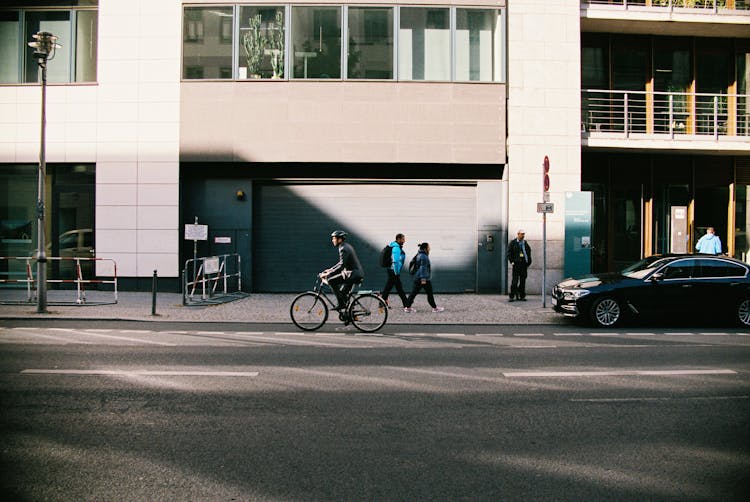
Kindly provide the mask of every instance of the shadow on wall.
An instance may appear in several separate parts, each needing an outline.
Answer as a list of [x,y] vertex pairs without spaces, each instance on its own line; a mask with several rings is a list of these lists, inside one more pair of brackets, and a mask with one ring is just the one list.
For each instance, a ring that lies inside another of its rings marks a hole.
[[[429,241],[432,247],[433,281],[437,292],[472,292],[476,286],[476,241],[475,188],[468,185],[382,184],[370,183],[300,184],[256,183],[253,192],[253,290],[261,292],[296,292],[311,288],[318,272],[336,263],[339,255],[329,239],[332,230],[341,229],[349,234],[348,240],[356,250],[366,274],[362,288],[379,290],[385,282],[386,272],[379,264],[379,256],[383,247],[394,239],[396,233],[404,233],[408,239],[405,248],[407,263],[416,252],[419,241]],[[402,280],[407,290],[411,287],[412,278],[407,271],[402,271]]]

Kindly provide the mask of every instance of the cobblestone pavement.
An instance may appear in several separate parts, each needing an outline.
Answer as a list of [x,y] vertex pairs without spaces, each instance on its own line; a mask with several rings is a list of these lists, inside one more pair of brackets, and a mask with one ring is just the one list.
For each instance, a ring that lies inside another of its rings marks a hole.
[[[76,301],[76,291],[48,291],[48,314],[37,314],[35,302],[0,306],[0,319],[39,319],[43,318],[76,319],[113,319],[163,321],[290,323],[289,307],[296,294],[255,294],[223,304],[200,306],[182,306],[182,295],[174,293],[159,293],[157,297],[156,316],[152,316],[152,294],[147,292],[119,292],[116,304],[95,305],[94,303],[112,301],[114,297],[113,293],[88,292],[86,305],[54,305],[59,301]],[[445,308],[445,312],[433,313],[424,295],[419,295],[414,303],[417,313],[404,313],[397,295],[390,296],[392,307],[389,313],[388,324],[444,324],[448,325],[477,324],[564,324],[564,318],[553,311],[548,298],[546,309],[542,307],[542,296],[529,296],[526,302],[508,302],[508,297],[502,295],[452,294],[435,294],[437,303]],[[0,290],[0,301],[24,301],[27,293],[21,290]]]

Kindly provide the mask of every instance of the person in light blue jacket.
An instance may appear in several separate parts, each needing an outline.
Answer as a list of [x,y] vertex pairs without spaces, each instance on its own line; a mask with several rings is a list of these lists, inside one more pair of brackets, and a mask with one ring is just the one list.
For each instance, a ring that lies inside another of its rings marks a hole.
[[708,227],[704,236],[702,236],[696,244],[696,252],[703,254],[708,254],[717,255],[722,253],[722,246],[720,238],[715,235],[715,231],[713,227]]
[[391,249],[391,255],[390,266],[386,269],[388,277],[385,285],[382,291],[381,295],[384,301],[388,304],[388,297],[392,288],[395,286],[397,292],[402,302],[404,308],[407,304],[407,298],[403,288],[400,276],[405,260],[405,253],[403,250],[403,246],[406,240],[404,234],[398,233],[389,245]]

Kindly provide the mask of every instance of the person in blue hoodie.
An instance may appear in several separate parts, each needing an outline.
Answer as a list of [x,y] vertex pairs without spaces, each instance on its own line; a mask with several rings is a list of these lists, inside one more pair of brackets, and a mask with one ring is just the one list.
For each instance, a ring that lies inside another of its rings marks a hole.
[[431,263],[429,258],[430,248],[429,243],[424,242],[419,245],[419,250],[416,259],[417,270],[415,274],[414,285],[413,289],[408,298],[404,311],[408,313],[413,313],[417,311],[412,306],[417,295],[422,288],[427,294],[427,299],[429,304],[432,308],[432,312],[438,313],[442,312],[446,309],[441,306],[437,306],[435,302],[431,280]]
[[389,245],[392,251],[391,262],[390,266],[386,269],[387,273],[387,281],[382,291],[381,295],[384,301],[388,304],[388,297],[392,288],[395,286],[397,292],[402,302],[404,308],[407,304],[407,298],[401,281],[400,274],[404,264],[406,255],[403,250],[403,246],[406,240],[404,234],[398,233]]
[[713,227],[708,227],[705,235],[700,238],[696,244],[696,252],[703,254],[708,254],[717,255],[722,253],[722,245],[719,237],[715,235],[715,231]]

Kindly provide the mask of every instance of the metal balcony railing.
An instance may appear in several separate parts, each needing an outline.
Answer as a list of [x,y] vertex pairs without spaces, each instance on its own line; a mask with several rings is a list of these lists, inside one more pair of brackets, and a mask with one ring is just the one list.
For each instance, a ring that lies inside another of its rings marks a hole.
[[750,95],[630,91],[604,90],[583,90],[582,95],[582,113],[581,120],[583,133],[621,133],[627,136],[632,134],[685,135],[713,136],[716,140],[721,136],[750,136]]
[[582,4],[603,5],[619,5],[626,9],[630,6],[641,7],[647,7],[661,10],[686,9],[700,9],[704,12],[717,12],[721,10],[750,10],[750,0],[582,0]]

